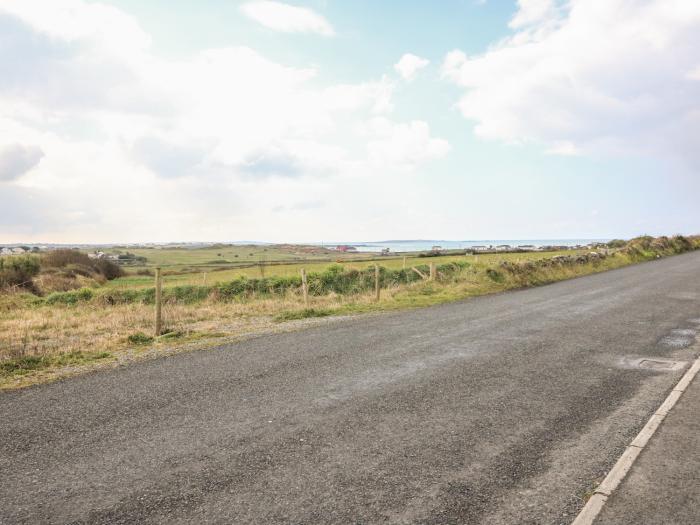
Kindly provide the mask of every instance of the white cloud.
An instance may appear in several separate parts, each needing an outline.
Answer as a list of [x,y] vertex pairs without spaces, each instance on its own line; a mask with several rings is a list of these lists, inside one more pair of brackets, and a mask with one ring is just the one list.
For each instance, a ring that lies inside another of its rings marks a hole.
[[333,36],[335,32],[332,26],[325,18],[309,8],[300,7],[269,0],[256,0],[243,4],[240,9],[243,13],[251,19],[272,30],[289,33],[315,33],[325,36]]
[[509,23],[509,27],[517,29],[549,19],[556,14],[556,5],[554,0],[517,0],[518,10]]
[[383,117],[375,117],[368,122],[367,131],[371,139],[368,143],[367,147],[370,159],[381,165],[395,165],[409,169],[423,162],[444,157],[451,149],[449,144],[446,140],[432,137],[427,122],[417,120],[407,123],[394,123]]
[[5,181],[9,181],[17,179],[36,166],[44,155],[43,151],[39,148],[34,146],[26,146],[19,144],[14,144],[3,147],[0,147],[0,182]]
[[700,81],[700,66],[698,66],[688,72],[687,76],[689,79],[696,80]]
[[401,76],[405,81],[412,81],[419,70],[425,67],[429,64],[429,60],[420,57],[406,52],[394,66],[394,68]]
[[[394,83],[387,77],[349,84],[324,83],[317,68],[290,67],[273,61],[245,46],[211,49],[180,59],[164,59],[152,52],[149,36],[124,12],[76,0],[53,2],[43,11],[36,2],[0,1],[0,34],[12,36],[0,40],[0,137],[9,137],[27,151],[7,157],[3,188],[24,205],[52,203],[50,213],[25,214],[29,223],[5,217],[10,208],[0,211],[4,240],[32,239],[57,240],[67,242],[192,239],[276,238],[301,229],[290,220],[283,225],[269,223],[267,215],[275,206],[293,210],[295,204],[324,199],[342,207],[338,194],[350,197],[362,181],[380,173],[384,179],[444,155],[446,142],[431,135],[426,123],[399,123],[390,118]],[[367,132],[368,121],[383,118],[386,131]],[[119,48],[119,33],[134,37],[134,42]],[[50,23],[51,17],[62,21],[59,28]]]
[[509,142],[541,142],[548,151],[562,154],[601,152],[679,157],[700,164],[700,112],[696,103],[700,98],[700,84],[694,79],[700,46],[700,3],[680,0],[572,0],[563,6],[544,0],[521,1],[510,25],[520,30],[482,55],[468,57],[459,50],[447,54],[442,68],[444,76],[466,90],[458,105],[465,117],[475,122],[475,132],[481,137]]
[[546,150],[546,153],[554,155],[569,156],[575,156],[580,154],[580,152],[573,143],[566,141],[555,143],[550,147]]

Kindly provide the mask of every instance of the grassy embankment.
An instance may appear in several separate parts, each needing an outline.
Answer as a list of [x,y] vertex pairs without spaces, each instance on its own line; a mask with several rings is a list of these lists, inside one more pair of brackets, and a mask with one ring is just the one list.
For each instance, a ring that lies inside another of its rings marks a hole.
[[[402,259],[382,260],[382,297],[378,303],[372,298],[373,272],[367,268],[374,263],[362,262],[315,266],[307,263],[311,296],[309,310],[304,306],[300,290],[299,265],[268,267],[265,279],[260,277],[258,268],[227,269],[222,280],[202,285],[198,274],[166,283],[164,313],[167,334],[151,338],[153,323],[153,288],[144,283],[133,282],[131,287],[115,286],[113,281],[98,287],[38,296],[26,293],[6,294],[0,298],[0,388],[13,387],[56,376],[55,370],[152,354],[178,347],[194,348],[255,333],[289,328],[288,320],[424,306],[517,288],[540,285],[700,248],[700,238],[640,238],[613,249],[612,253],[593,256],[575,252],[501,254],[408,259],[409,268],[415,265],[426,275],[428,262],[436,262],[439,272],[437,281],[426,281],[410,270],[402,271]],[[201,284],[178,284],[187,281]]]

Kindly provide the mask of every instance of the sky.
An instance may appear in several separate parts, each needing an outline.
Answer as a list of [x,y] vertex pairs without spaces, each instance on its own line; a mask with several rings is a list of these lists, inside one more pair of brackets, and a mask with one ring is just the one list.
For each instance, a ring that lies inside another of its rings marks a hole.
[[368,0],[197,0],[0,0],[0,243],[98,243],[249,240],[275,242],[362,241],[393,239],[592,239],[700,232],[700,2],[689,0]]

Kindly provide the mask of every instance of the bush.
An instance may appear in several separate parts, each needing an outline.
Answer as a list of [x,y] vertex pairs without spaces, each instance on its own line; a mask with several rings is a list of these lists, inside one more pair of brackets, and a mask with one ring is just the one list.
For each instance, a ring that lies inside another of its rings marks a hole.
[[14,286],[32,289],[33,285],[32,279],[40,272],[40,265],[38,257],[31,255],[19,255],[0,258],[0,288],[6,288]]
[[622,248],[626,246],[627,242],[627,241],[619,239],[613,239],[606,244],[610,248]]
[[103,259],[99,259],[94,261],[93,266],[95,270],[101,274],[108,280],[112,280],[119,277],[123,277],[124,273],[121,267],[117,264],[109,260]]
[[69,249],[58,249],[47,252],[43,255],[41,261],[42,267],[46,267],[63,268],[69,265],[79,265],[89,267],[93,267],[93,261],[88,256],[88,255],[77,250]]
[[486,271],[487,276],[493,281],[497,283],[502,283],[504,280],[504,275],[500,272],[497,270],[490,268]]

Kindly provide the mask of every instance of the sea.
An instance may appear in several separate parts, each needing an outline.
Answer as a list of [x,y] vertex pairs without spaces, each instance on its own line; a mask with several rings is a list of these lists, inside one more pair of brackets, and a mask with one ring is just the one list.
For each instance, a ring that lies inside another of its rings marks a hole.
[[489,239],[484,240],[393,240],[365,242],[329,242],[319,243],[326,247],[332,248],[343,245],[355,247],[358,252],[378,252],[387,248],[392,252],[413,252],[429,250],[438,245],[443,250],[467,249],[476,246],[494,247],[504,245],[508,245],[514,248],[523,245],[531,245],[536,247],[549,246],[566,246],[570,247],[583,246],[598,242],[606,242],[610,239]]

